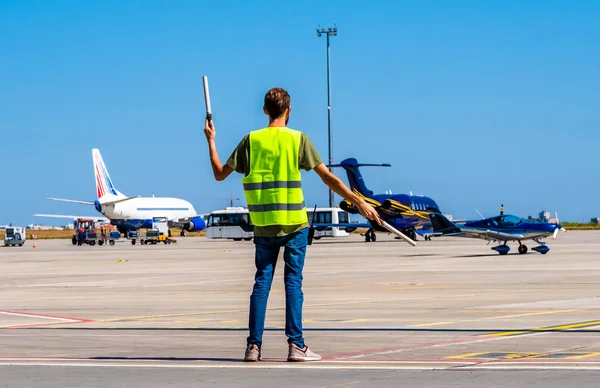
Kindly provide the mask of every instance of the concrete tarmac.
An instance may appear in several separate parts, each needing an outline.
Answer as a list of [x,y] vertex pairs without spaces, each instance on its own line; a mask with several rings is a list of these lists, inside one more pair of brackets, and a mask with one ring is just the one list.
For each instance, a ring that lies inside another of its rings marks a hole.
[[376,243],[365,243],[360,236],[337,239],[321,239],[309,247],[304,275],[304,323],[306,343],[324,359],[313,363],[286,363],[287,347],[284,331],[285,297],[283,286],[283,261],[278,264],[268,307],[262,363],[243,364],[249,301],[254,273],[252,242],[217,241],[204,238],[178,238],[177,245],[133,246],[125,241],[112,246],[76,247],[66,240],[41,240],[33,250],[31,240],[22,248],[0,248],[0,373],[4,387],[104,386],[182,386],[213,384],[220,386],[391,386],[431,384],[435,386],[562,386],[567,385],[592,386],[592,376],[600,366],[600,231],[569,231],[547,241],[551,249],[545,256],[535,252],[519,255],[513,243],[510,255],[500,256],[481,240],[442,238],[419,242],[415,248],[381,233]]

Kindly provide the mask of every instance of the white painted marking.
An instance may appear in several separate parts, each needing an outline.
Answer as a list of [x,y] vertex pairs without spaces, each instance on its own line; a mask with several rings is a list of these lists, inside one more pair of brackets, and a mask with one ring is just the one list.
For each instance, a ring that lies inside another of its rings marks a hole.
[[[82,322],[82,320],[76,319],[65,318],[32,314],[16,312],[0,311],[0,314],[22,317],[34,318],[38,319],[51,320],[59,321],[67,323],[71,323]],[[14,324],[0,325],[0,329],[5,328],[21,328],[36,326],[48,325],[53,323],[48,322],[46,323],[38,323]]]
[[36,318],[41,319],[49,319],[65,321],[79,321],[75,319],[64,318],[54,317],[41,315],[22,313],[8,312],[4,311],[0,311],[0,314],[11,315],[15,316],[28,317]]
[[379,361],[352,363],[333,361],[319,362],[289,363],[285,361],[278,363],[265,362],[253,363],[233,363],[213,362],[198,364],[175,363],[171,362],[159,363],[154,362],[134,363],[130,361],[120,362],[74,362],[70,360],[52,362],[46,359],[26,361],[19,359],[13,361],[6,359],[0,359],[0,366],[29,366],[76,367],[131,368],[153,368],[222,369],[228,368],[233,369],[297,369],[301,368],[308,369],[333,370],[396,370],[400,369],[409,370],[432,370],[460,368],[462,370],[481,370],[490,369],[523,370],[527,369],[534,370],[600,370],[600,362],[583,364],[579,363],[557,365],[550,363],[544,363],[534,364],[522,362],[499,363],[495,362],[479,364],[473,363],[448,363],[436,361],[387,361]]

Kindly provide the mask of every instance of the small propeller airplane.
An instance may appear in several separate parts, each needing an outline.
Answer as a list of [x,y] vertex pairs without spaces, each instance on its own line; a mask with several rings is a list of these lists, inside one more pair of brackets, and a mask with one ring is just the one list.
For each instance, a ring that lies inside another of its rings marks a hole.
[[[415,229],[430,223],[428,209],[439,211],[437,203],[432,199],[426,196],[402,194],[393,194],[389,192],[385,194],[376,194],[367,188],[365,184],[359,168],[367,166],[384,167],[391,167],[391,164],[369,164],[359,163],[355,158],[346,158],[340,164],[328,165],[328,167],[342,167],[346,172],[350,187],[353,192],[375,208],[382,219],[411,239],[416,240]],[[375,231],[390,233],[383,226],[379,226],[374,220],[368,223],[360,224],[319,224],[318,228],[331,227],[345,227],[351,229],[359,227],[369,228],[364,237],[366,242],[376,242]],[[340,204],[340,208],[349,213],[358,214],[358,209],[347,200],[343,200]]]
[[560,223],[556,214],[557,223],[530,222],[514,215],[504,214],[502,206],[500,215],[479,220],[466,221],[459,225],[453,223],[438,211],[432,211],[429,215],[434,232],[422,230],[418,232],[429,240],[433,236],[443,236],[477,238],[487,240],[488,244],[493,241],[502,243],[491,248],[501,255],[506,255],[510,250],[507,241],[518,241],[519,245],[518,251],[521,255],[527,253],[528,247],[521,242],[525,240],[535,240],[539,245],[531,249],[545,255],[550,249],[542,239],[551,236],[555,239],[559,231],[567,232]]

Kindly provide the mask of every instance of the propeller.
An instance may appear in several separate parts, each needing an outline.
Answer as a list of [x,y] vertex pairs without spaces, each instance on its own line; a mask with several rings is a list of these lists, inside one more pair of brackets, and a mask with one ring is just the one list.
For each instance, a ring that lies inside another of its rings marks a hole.
[[555,214],[557,222],[557,226],[555,230],[554,231],[553,236],[553,240],[556,238],[559,231],[559,230],[565,232],[566,232],[566,230],[560,223],[559,218],[557,212],[555,212]]

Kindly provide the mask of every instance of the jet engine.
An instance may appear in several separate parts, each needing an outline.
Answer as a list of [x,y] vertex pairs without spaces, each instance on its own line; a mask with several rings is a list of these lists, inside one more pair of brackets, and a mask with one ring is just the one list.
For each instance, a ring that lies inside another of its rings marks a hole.
[[196,232],[204,230],[206,226],[206,224],[203,218],[198,216],[192,218],[183,226],[183,230],[191,232]]

